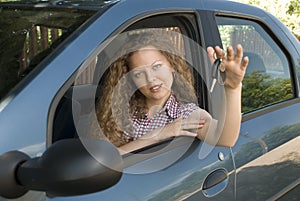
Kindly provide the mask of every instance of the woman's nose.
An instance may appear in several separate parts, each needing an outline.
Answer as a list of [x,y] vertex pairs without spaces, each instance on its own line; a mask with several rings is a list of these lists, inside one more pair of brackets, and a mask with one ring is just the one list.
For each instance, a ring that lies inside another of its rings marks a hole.
[[146,75],[147,82],[149,82],[150,83],[155,81],[155,74],[152,70],[148,69],[147,69],[145,73]]

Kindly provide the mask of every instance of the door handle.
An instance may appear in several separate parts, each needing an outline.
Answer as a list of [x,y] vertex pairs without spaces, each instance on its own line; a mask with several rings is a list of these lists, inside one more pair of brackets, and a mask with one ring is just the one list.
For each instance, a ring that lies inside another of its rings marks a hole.
[[216,170],[215,170],[208,175],[205,179],[202,186],[203,193],[208,197],[211,197],[216,195],[224,190],[228,182],[228,173],[225,169],[221,168]]

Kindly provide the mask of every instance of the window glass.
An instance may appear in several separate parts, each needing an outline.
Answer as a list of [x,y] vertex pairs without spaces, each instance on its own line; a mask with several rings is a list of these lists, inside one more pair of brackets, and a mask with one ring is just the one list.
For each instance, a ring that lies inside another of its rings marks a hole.
[[223,47],[230,45],[234,47],[238,44],[242,44],[244,51],[244,56],[249,56],[249,64],[247,68],[246,75],[243,81],[242,104],[242,109],[243,113],[249,112],[266,106],[272,104],[293,98],[292,84],[289,69],[289,63],[286,56],[281,49],[267,32],[258,23],[248,20],[224,17],[216,17]]
[[15,7],[12,5],[8,7],[0,7],[0,88],[0,100],[33,69],[48,55],[70,34],[84,22],[93,15],[96,11],[80,11],[76,9],[72,10],[72,9],[67,10],[42,7],[43,8]]

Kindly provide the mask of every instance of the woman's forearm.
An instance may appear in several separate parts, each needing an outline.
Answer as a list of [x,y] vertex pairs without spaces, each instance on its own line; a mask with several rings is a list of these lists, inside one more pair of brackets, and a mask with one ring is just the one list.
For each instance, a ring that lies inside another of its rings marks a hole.
[[234,145],[238,138],[240,130],[241,118],[242,118],[241,109],[241,98],[242,84],[241,84],[236,88],[234,89],[225,87],[225,94],[226,100],[225,107],[226,105],[225,116],[224,127],[223,127],[220,138],[219,137],[218,145],[222,146],[226,146],[230,147],[234,146]]
[[213,146],[221,146],[232,147],[235,143],[238,138],[240,128],[241,118],[241,86],[234,89],[230,88],[225,88],[225,99],[223,107],[225,107],[225,116],[223,121],[223,117],[218,117],[221,119],[214,119],[208,112],[206,115],[202,112],[201,116],[205,118],[206,122],[205,126],[201,129],[198,129],[198,138]]
[[118,149],[121,154],[122,155],[133,151],[136,150],[140,149],[147,146],[158,142],[157,138],[155,137],[158,135],[158,131],[161,129],[156,129],[152,131],[143,136],[136,140],[130,142],[126,144],[119,147],[118,148]]

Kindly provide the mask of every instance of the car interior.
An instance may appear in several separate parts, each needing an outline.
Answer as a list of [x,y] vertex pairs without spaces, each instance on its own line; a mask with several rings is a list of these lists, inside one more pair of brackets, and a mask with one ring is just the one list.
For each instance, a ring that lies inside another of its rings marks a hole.
[[[77,80],[73,83],[61,98],[55,112],[53,123],[51,143],[55,142],[62,139],[78,137],[78,131],[75,125],[79,122],[87,125],[89,122],[82,122],[82,117],[87,115],[92,111],[94,111],[95,103],[101,91],[101,86],[105,85],[104,81],[105,73],[105,64],[110,60],[108,52],[103,51],[98,54],[96,58],[91,59],[90,65],[86,67],[87,71],[90,67],[92,73],[86,73],[91,77],[82,79],[83,78],[79,76]],[[191,20],[190,14],[184,15],[175,14],[173,15],[163,15],[147,18],[136,23],[128,27],[124,32],[133,30],[149,28],[160,28],[178,31],[197,40],[192,28],[188,28],[186,24],[182,21]],[[192,72],[194,76],[195,85],[198,101],[200,107],[206,107],[207,99],[203,92],[203,91],[207,92],[208,90],[204,81],[199,72],[199,70],[191,67]],[[187,51],[193,44],[188,44],[185,40],[184,47]],[[74,100],[74,94],[81,98]],[[197,56],[192,53],[187,57],[193,57]],[[83,71],[82,75],[86,76]],[[88,132],[87,130],[83,132]],[[79,82],[78,79],[81,79]]]

